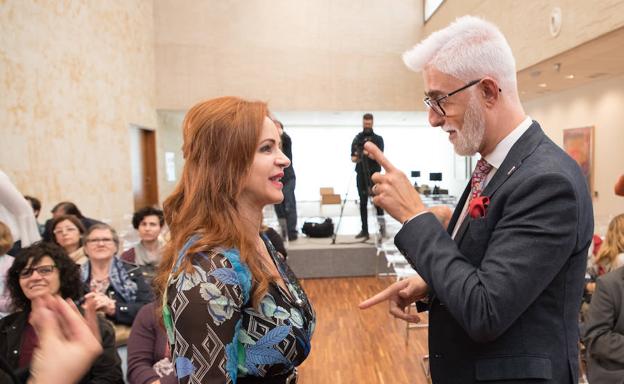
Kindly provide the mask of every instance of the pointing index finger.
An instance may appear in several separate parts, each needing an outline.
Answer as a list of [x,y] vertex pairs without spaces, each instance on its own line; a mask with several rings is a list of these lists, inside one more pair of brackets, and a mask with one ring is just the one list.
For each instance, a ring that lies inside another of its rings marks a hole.
[[385,290],[378,293],[372,297],[367,299],[359,304],[359,308],[362,309],[366,309],[378,304],[389,299],[392,296],[393,292],[390,288],[385,289]]
[[387,173],[396,169],[392,164],[385,156],[381,150],[372,142],[366,142],[364,145],[364,149],[368,152],[368,156],[379,163],[385,170]]

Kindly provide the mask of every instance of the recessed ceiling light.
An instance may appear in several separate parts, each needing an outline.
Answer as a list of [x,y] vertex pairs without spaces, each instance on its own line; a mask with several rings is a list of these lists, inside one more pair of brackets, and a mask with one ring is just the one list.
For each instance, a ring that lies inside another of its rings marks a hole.
[[575,76],[572,74],[565,76],[566,79],[574,79]]
[[547,86],[547,84],[545,83],[541,83],[537,85],[542,88],[546,88]]

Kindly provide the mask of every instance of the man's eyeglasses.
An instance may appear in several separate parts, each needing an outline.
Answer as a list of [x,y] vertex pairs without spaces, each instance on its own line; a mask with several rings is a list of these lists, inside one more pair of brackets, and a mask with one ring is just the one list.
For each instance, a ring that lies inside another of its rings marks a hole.
[[109,243],[115,241],[111,238],[92,238],[90,239],[86,239],[86,243],[93,244],[102,242],[103,243]]
[[49,275],[53,272],[55,268],[58,268],[54,265],[43,265],[37,267],[27,268],[23,269],[19,274],[19,277],[22,279],[29,278],[35,271],[41,276],[45,276]]
[[446,113],[442,107],[441,102],[446,99],[474,85],[479,83],[482,79],[477,79],[479,80],[474,80],[468,83],[460,88],[453,91],[447,94],[434,99],[427,97],[423,100],[426,106],[441,116],[446,116]]

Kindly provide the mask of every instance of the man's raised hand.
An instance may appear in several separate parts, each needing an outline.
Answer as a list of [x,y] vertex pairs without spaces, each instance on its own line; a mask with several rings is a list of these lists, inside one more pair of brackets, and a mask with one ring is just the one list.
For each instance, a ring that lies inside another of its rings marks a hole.
[[385,174],[377,173],[373,174],[371,179],[375,185],[374,192],[373,203],[386,211],[397,220],[402,223],[426,209],[418,193],[414,188],[405,174],[398,169],[388,160],[380,149],[373,142],[367,142],[364,146],[365,152],[368,156],[378,162],[385,170]]

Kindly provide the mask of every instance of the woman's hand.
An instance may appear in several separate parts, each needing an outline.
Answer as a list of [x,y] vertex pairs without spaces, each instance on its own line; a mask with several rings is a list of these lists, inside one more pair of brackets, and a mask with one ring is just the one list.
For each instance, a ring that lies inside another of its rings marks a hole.
[[93,292],[89,293],[85,295],[85,300],[93,300],[96,311],[104,312],[107,316],[114,316],[116,311],[116,302],[112,299],[105,295],[101,293]]

